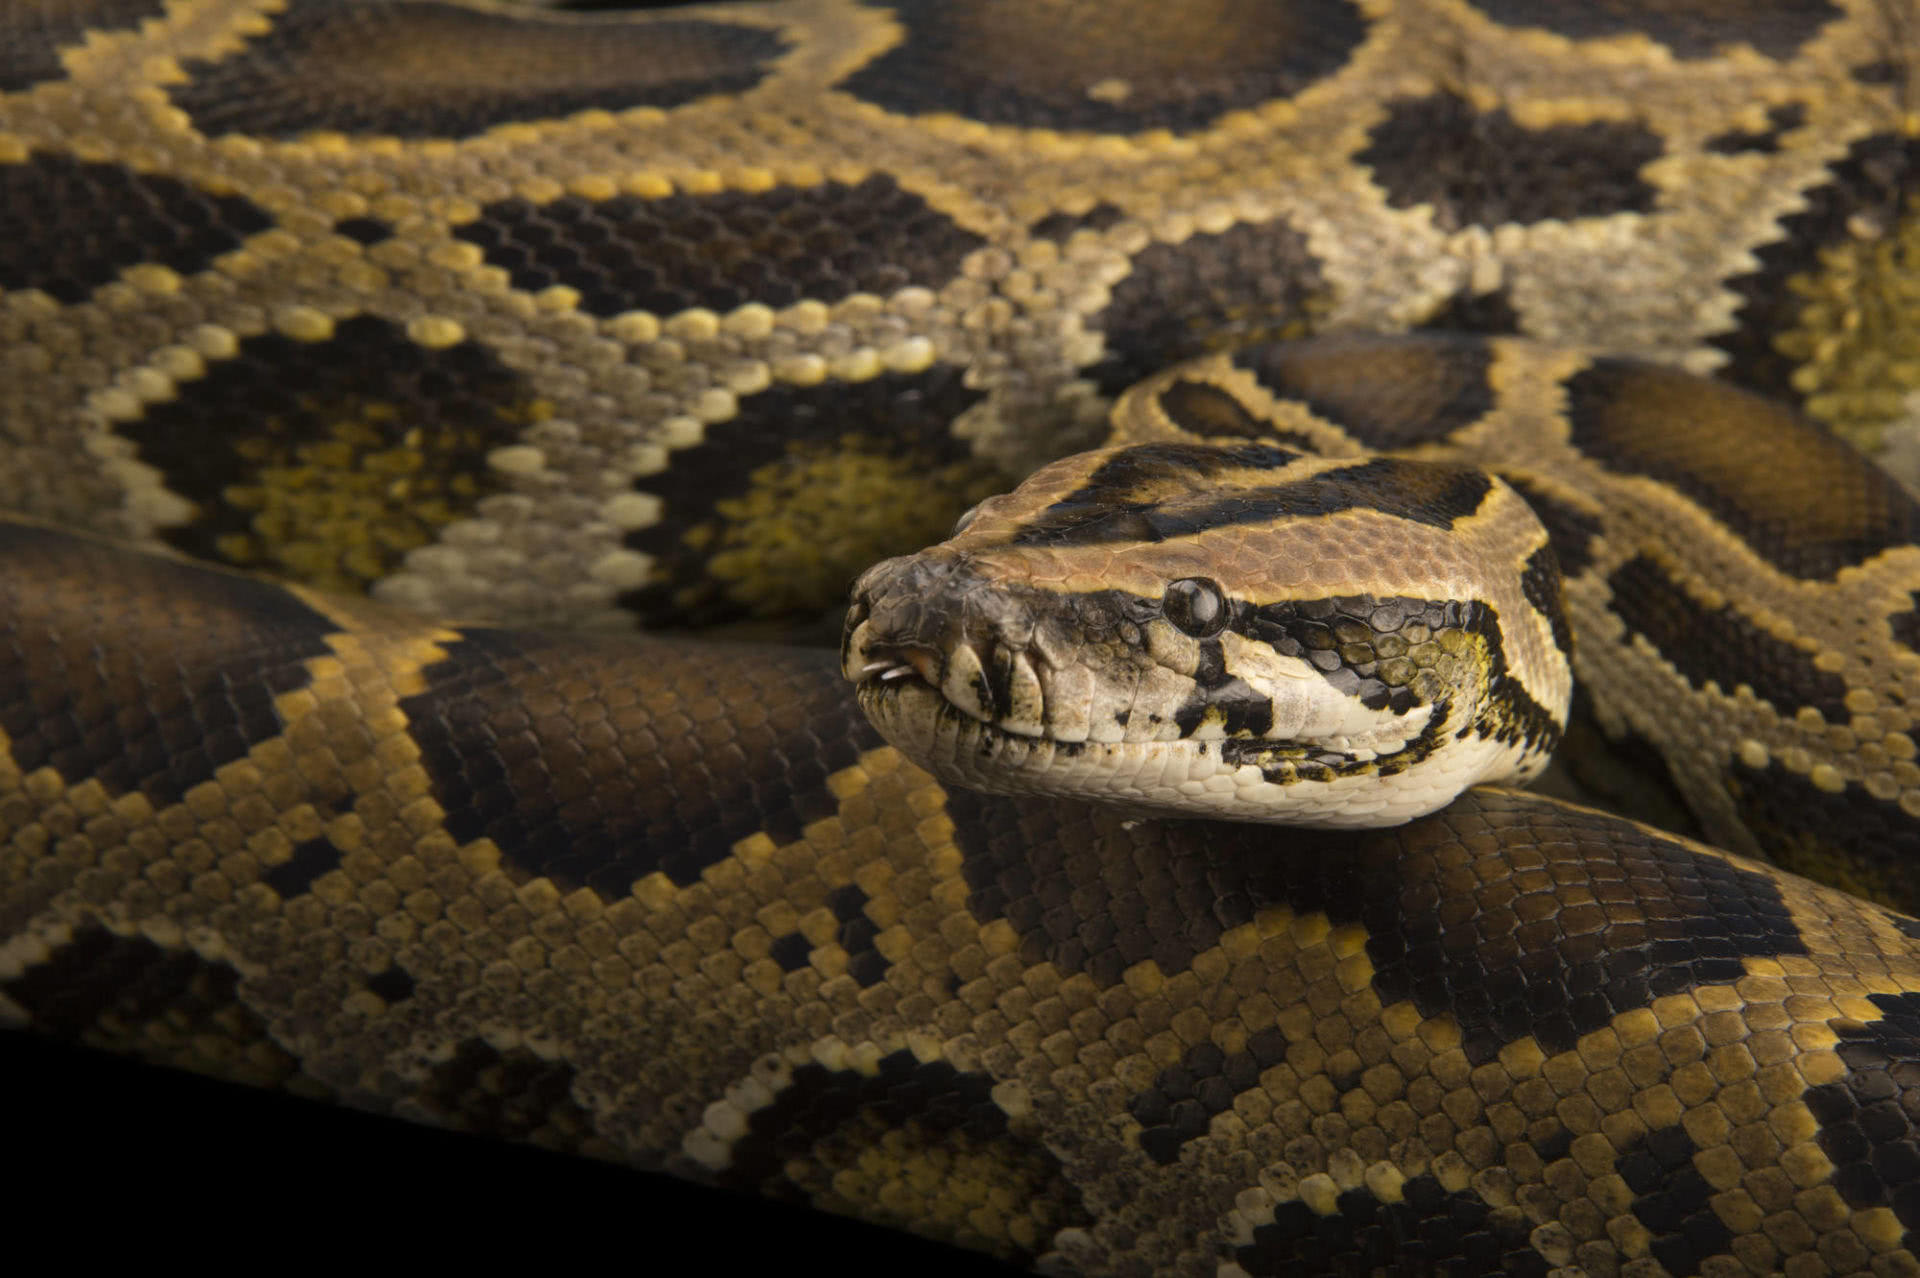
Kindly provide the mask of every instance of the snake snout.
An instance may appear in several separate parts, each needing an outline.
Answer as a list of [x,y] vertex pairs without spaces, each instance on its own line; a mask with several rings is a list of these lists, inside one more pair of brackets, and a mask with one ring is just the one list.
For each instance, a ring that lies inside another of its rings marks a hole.
[[940,693],[949,704],[982,721],[997,721],[1013,731],[1036,734],[1040,731],[1041,686],[1031,651],[1036,626],[1032,607],[1010,591],[994,586],[965,556],[925,554],[884,561],[863,575],[855,584],[843,641],[843,673],[857,684],[892,683],[912,676]]

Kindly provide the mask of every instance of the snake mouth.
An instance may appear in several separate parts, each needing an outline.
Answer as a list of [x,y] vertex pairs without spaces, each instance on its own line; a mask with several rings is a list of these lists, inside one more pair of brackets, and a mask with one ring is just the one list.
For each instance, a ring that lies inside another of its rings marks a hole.
[[1050,650],[1032,600],[989,583],[967,562],[902,558],[879,564],[855,584],[843,631],[841,668],[866,704],[897,703],[908,689],[926,689],[929,699],[913,698],[918,713],[944,712],[1012,737],[1083,742],[1090,736],[1119,738],[1118,727],[1089,722],[1096,699],[1093,673],[1062,659],[1073,652]]
[[939,686],[941,660],[937,653],[915,646],[908,646],[895,649],[880,648],[870,649],[867,654],[869,658],[857,671],[855,682],[859,685],[891,683],[903,679],[917,679],[932,687]]
[[[1440,807],[1462,788],[1458,772],[1478,773],[1492,742],[1463,742],[1458,766],[1418,767],[1459,725],[1447,702],[1410,715],[1366,710],[1351,699],[1320,695],[1324,682],[1303,672],[1280,687],[1297,705],[1254,687],[1269,718],[1280,711],[1294,728],[1321,717],[1325,731],[1256,734],[1251,706],[1192,702],[1192,679],[1147,669],[1127,695],[1094,700],[1092,677],[1084,667],[1061,669],[1032,650],[1003,641],[943,646],[877,630],[868,616],[856,611],[846,637],[842,664],[869,719],[889,743],[944,782],[1003,795],[1040,794],[1118,803],[1140,813],[1162,816],[1222,816],[1295,825],[1367,826],[1393,823]],[[1102,707],[1103,713],[1074,712],[1083,699]],[[1191,723],[1175,707],[1196,704]]]
[[923,689],[936,701],[941,712],[970,722],[990,732],[1019,738],[1042,739],[1051,736],[1047,714],[1049,701],[1033,654],[992,649],[984,656],[969,644],[945,651],[919,644],[882,641],[860,644],[856,657],[848,661],[848,672],[863,699]]
[[1422,780],[1420,770],[1398,768],[1395,754],[1384,754],[1369,775],[1344,776],[1344,769],[1311,757],[1310,747],[1281,746],[1263,751],[1253,741],[1187,740],[1066,741],[1017,733],[967,712],[909,667],[876,660],[871,675],[857,685],[858,700],[883,738],[943,782],[990,793],[1093,800],[1120,808],[1136,818],[1223,817],[1288,825],[1344,827],[1394,824],[1445,805],[1457,791]]

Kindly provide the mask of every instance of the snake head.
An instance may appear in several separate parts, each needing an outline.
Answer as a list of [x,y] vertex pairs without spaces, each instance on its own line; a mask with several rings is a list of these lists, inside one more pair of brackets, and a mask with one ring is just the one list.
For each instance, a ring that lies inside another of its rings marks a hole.
[[1325,459],[1263,444],[1153,443],[1099,450],[1048,465],[1013,493],[981,503],[943,544],[874,566],[855,583],[843,640],[842,667],[880,734],[943,780],[983,790],[1105,799],[1149,812],[1327,826],[1393,825],[1441,806],[1475,782],[1529,779],[1543,767],[1564,726],[1572,682],[1556,578],[1544,531],[1517,493],[1479,471],[1393,460]]

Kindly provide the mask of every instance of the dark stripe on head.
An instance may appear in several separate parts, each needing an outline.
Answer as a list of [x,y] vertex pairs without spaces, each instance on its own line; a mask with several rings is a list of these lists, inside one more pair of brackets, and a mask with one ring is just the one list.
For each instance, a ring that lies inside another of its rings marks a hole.
[[1197,478],[1212,477],[1230,469],[1281,469],[1300,459],[1300,453],[1278,446],[1255,444],[1220,446],[1179,442],[1141,444],[1116,454],[1098,466],[1083,488],[1067,500],[1089,498],[1162,480],[1170,474],[1183,472]]
[[1444,731],[1451,709],[1451,700],[1442,697],[1419,732],[1395,751],[1362,761],[1325,749],[1229,738],[1218,743],[1222,761],[1233,766],[1250,765],[1259,767],[1265,780],[1273,784],[1326,783],[1344,776],[1395,776],[1420,764],[1447,743]]
[[1789,718],[1801,706],[1815,706],[1829,723],[1844,724],[1851,718],[1844,704],[1848,684],[1841,676],[1816,669],[1812,654],[1765,631],[1729,605],[1710,609],[1695,600],[1654,561],[1640,555],[1619,567],[1608,579],[1615,609],[1630,631],[1642,634],[1689,683],[1698,689],[1713,681],[1729,696],[1742,683]]
[[1233,364],[1254,374],[1274,396],[1300,403],[1369,449],[1389,450],[1441,439],[1481,418],[1493,405],[1494,394],[1487,377],[1492,355],[1484,340],[1468,336],[1425,334],[1399,337],[1337,336],[1303,342],[1270,344],[1236,351]]
[[1920,507],[1899,485],[1842,441],[1770,400],[1679,371],[1621,360],[1601,360],[1566,381],[1567,413],[1575,446],[1612,471],[1648,476],[1670,485],[1717,518],[1780,571],[1805,579],[1829,578],[1888,549],[1920,539]]
[[[1047,509],[1012,538],[1012,544],[1058,546],[1129,541],[1158,542],[1229,526],[1264,523],[1282,517],[1324,516],[1348,510],[1370,510],[1445,530],[1479,510],[1493,484],[1485,474],[1475,470],[1382,458],[1290,482],[1232,492],[1215,499],[1170,505],[1126,496],[1136,489],[1102,485],[1102,475],[1121,458],[1102,467],[1086,486]],[[1213,451],[1234,452],[1256,447],[1293,460],[1295,455],[1251,445]],[[1153,445],[1163,449],[1185,448],[1180,445]]]

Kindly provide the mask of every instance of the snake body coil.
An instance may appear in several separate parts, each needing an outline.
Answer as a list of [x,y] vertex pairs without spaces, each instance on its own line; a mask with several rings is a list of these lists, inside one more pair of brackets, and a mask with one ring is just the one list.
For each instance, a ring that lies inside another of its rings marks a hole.
[[[1691,9],[1456,0],[1106,5],[814,1],[585,16],[404,0],[96,0],[0,12],[0,893],[0,1014],[10,1023],[226,1078],[650,1167],[903,1227],[1025,1264],[1090,1273],[1916,1274],[1920,1264],[1920,956],[1920,655],[1920,507],[1808,413],[1868,444],[1900,439],[1912,374],[1916,13],[1899,0]],[[1089,758],[1167,744],[1213,752],[1152,779],[1204,808],[1219,791],[1330,789],[1423,816],[1383,830],[1157,818],[1008,781],[998,766],[1043,740],[1100,790]],[[1560,729],[1568,653],[1590,716],[1718,847],[1515,789],[1404,798],[1457,745],[1461,779],[1534,771]],[[923,558],[876,570],[854,612],[847,687],[832,653],[576,631],[737,623],[821,604],[872,563],[946,537],[956,515],[1038,471]],[[945,786],[877,734],[858,703],[931,705],[938,691],[951,768],[1016,796]]]

